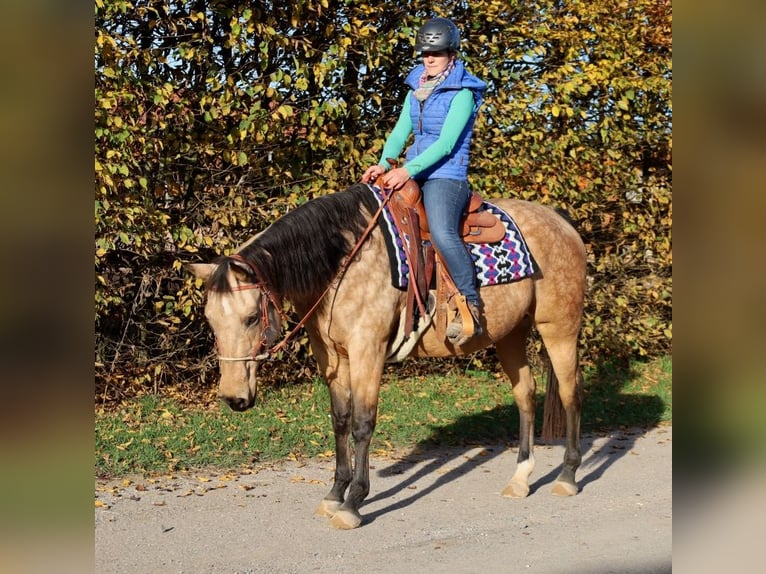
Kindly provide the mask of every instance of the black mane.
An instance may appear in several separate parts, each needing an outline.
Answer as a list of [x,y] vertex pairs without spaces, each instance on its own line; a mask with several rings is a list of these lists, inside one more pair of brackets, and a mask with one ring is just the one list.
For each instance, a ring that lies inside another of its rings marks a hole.
[[[313,199],[278,219],[253,241],[238,252],[240,256],[257,267],[261,277],[253,280],[263,279],[276,293],[289,300],[318,298],[339,271],[341,265],[368,224],[369,216],[377,210],[378,204],[370,190],[364,184],[356,184],[343,191]],[[210,278],[209,287],[216,290],[229,290],[226,278],[231,258],[222,258],[215,274]],[[354,239],[351,243],[347,238],[348,234]]]

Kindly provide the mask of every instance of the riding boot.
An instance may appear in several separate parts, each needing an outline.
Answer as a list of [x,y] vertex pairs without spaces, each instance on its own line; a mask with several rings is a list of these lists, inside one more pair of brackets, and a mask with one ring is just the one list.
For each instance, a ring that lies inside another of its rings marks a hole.
[[453,320],[447,327],[445,334],[448,340],[455,346],[461,346],[474,337],[482,335],[483,331],[480,320],[480,310],[478,306],[471,302],[466,302],[465,304],[473,321],[473,329],[472,333],[469,329],[464,329],[462,314],[460,311],[460,306],[458,306],[458,312]]

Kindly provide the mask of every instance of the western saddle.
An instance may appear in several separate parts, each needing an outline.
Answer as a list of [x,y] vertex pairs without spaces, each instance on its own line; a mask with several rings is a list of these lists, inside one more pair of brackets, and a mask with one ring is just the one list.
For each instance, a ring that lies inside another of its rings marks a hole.
[[[438,336],[443,339],[450,311],[460,313],[462,317],[470,317],[464,298],[460,295],[440,257],[432,245],[430,231],[420,188],[411,178],[403,187],[393,193],[388,203],[395,224],[401,233],[411,238],[405,244],[405,254],[410,271],[405,319],[405,333],[414,331],[417,320],[415,313],[416,304],[421,317],[426,316],[425,302],[429,291],[436,278],[436,328]],[[479,194],[472,192],[467,210],[463,215],[461,223],[461,236],[466,243],[496,243],[504,237],[505,227],[497,216],[488,211],[482,210],[483,200]],[[385,190],[381,175],[374,184]]]

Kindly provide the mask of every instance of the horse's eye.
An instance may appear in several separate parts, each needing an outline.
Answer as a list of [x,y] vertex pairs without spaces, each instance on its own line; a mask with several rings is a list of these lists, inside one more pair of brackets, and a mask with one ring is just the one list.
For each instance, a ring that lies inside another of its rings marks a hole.
[[254,325],[258,320],[259,317],[258,314],[254,314],[247,317],[244,322],[246,327],[250,327]]

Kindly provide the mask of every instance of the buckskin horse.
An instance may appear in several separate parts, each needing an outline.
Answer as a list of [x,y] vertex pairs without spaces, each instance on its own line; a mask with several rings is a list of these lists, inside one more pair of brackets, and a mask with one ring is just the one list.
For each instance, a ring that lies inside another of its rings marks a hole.
[[[329,386],[336,461],[333,487],[317,507],[316,514],[328,517],[332,526],[342,529],[356,528],[363,522],[359,510],[370,489],[368,448],[375,428],[382,372],[405,305],[406,292],[392,284],[384,229],[370,223],[380,212],[380,203],[366,184],[355,184],[343,191],[315,198],[283,216],[243,244],[232,256],[224,256],[212,263],[187,264],[187,269],[206,282],[205,316],[214,333],[220,368],[219,397],[237,412],[253,407],[256,397],[256,375],[259,364],[281,335],[283,300],[302,316],[320,373]],[[557,385],[559,407],[567,435],[562,468],[551,489],[554,495],[570,496],[579,492],[574,475],[580,464],[580,377],[577,348],[586,288],[586,254],[582,240],[569,222],[553,208],[530,202],[507,198],[491,200],[515,221],[534,257],[535,271],[529,278],[480,288],[483,334],[458,349],[437,336],[437,329],[428,325],[407,355],[414,357],[444,357],[469,354],[492,344],[511,385],[520,416],[519,445],[516,470],[501,494],[515,499],[529,494],[529,477],[534,467],[535,384],[526,355],[526,341],[533,324],[542,338]]]

